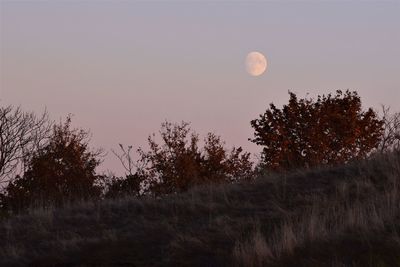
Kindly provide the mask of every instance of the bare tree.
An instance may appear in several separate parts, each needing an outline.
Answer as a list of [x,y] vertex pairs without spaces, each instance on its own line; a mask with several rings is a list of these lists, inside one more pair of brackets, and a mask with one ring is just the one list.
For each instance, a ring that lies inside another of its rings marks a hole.
[[384,122],[383,126],[384,130],[382,135],[381,142],[379,147],[379,151],[383,152],[388,150],[395,149],[400,149],[400,113],[390,113],[390,107],[385,107],[387,106],[382,105],[383,121]]
[[131,154],[132,146],[130,145],[126,148],[121,144],[119,144],[120,150],[121,148],[121,153],[116,152],[115,150],[111,150],[114,155],[118,158],[121,164],[125,170],[127,175],[133,175],[134,171],[137,167],[137,164],[134,163]]
[[14,176],[25,171],[26,165],[32,153],[42,146],[46,141],[51,131],[51,127],[52,123],[49,119],[46,109],[41,115],[38,116],[32,112],[23,112],[20,107],[14,107],[10,105],[5,107],[0,107],[0,184],[9,182],[13,176]]

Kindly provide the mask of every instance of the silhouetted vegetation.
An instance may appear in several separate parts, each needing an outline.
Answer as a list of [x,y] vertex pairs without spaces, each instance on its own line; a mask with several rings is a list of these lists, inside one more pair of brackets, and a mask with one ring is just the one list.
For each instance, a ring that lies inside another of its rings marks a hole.
[[246,266],[265,266],[328,267],[351,266],[355,267],[378,266],[394,267],[400,265],[400,205],[400,153],[387,154],[377,155],[370,159],[336,167],[326,167],[307,171],[265,176],[250,182],[193,188],[185,193],[167,196],[161,199],[128,197],[96,202],[84,202],[56,209],[50,207],[33,210],[26,214],[15,216],[0,222],[0,266]]
[[291,92],[289,102],[280,109],[271,104],[268,110],[250,123],[255,131],[253,142],[263,147],[259,168],[264,172],[255,172],[249,154],[240,147],[226,148],[223,140],[215,134],[209,132],[203,140],[185,123],[162,123],[159,137],[154,134],[148,137],[148,151],[140,147],[132,156],[132,146],[120,146],[120,152],[115,152],[125,170],[125,177],[99,175],[95,170],[101,162],[101,150],[94,150],[89,147],[90,136],[86,130],[72,129],[70,117],[63,123],[55,124],[50,121],[46,112],[38,117],[11,106],[0,108],[0,180],[6,184],[0,194],[0,266],[300,266],[400,266],[400,205],[400,115],[384,107],[381,119],[373,109],[362,111],[360,98],[355,91],[338,92],[334,95],[320,96],[316,99],[299,99]]
[[8,182],[19,173],[17,172],[23,173],[26,168],[26,164],[34,152],[42,147],[47,141],[52,123],[49,119],[48,115],[46,111],[42,114],[38,116],[31,112],[23,112],[20,107],[15,108],[12,106],[7,106],[5,107],[0,107],[0,185]]
[[105,198],[116,198],[130,196],[134,196],[138,197],[144,194],[143,189],[142,183],[144,178],[137,173],[129,174],[124,177],[112,177],[107,181],[106,185]]
[[9,183],[4,192],[0,197],[3,209],[16,212],[31,206],[41,206],[45,207],[55,205],[59,205],[72,200],[87,200],[90,198],[99,197],[102,189],[96,185],[96,181],[99,177],[95,172],[95,168],[100,164],[99,152],[95,152],[89,151],[88,144],[88,133],[82,130],[69,128],[71,121],[69,117],[64,124],[54,125],[52,133],[47,144],[33,153],[28,163],[27,169],[23,176],[19,176]]
[[[251,179],[253,174],[252,163],[250,159],[250,153],[243,152],[242,148],[233,148],[230,152],[224,147],[224,143],[219,136],[212,133],[208,133],[204,141],[204,146],[201,150],[198,145],[199,141],[198,135],[189,128],[189,124],[185,122],[178,124],[173,124],[168,121],[162,124],[160,133],[162,144],[158,144],[154,135],[148,137],[149,150],[145,152],[142,148],[138,150],[139,159],[134,163],[130,154],[131,146],[126,149],[121,145],[122,153],[117,155],[128,174],[125,180],[117,179],[114,183],[110,185],[110,195],[118,195],[117,189],[140,196],[140,192],[158,195],[162,195],[185,191],[195,185],[212,183],[233,182],[240,180]],[[133,166],[136,167],[136,172],[132,173]]]
[[263,147],[262,156],[262,163],[265,168],[274,170],[289,169],[299,167],[312,167],[324,164],[333,164],[344,163],[351,159],[362,158],[378,147],[382,135],[384,122],[371,108],[366,111],[362,111],[361,100],[357,93],[348,91],[337,91],[336,95],[318,96],[317,100],[307,99],[298,99],[294,93],[290,93],[289,103],[279,110],[274,104],[270,104],[270,108],[257,119],[251,121],[251,126],[255,129],[254,137],[251,141]]
[[400,148],[400,113],[390,113],[390,108],[388,107],[382,106],[382,110],[383,116],[382,115],[383,125],[383,130],[384,130],[382,135],[381,140],[379,147],[380,152],[385,152],[391,150],[399,150]]

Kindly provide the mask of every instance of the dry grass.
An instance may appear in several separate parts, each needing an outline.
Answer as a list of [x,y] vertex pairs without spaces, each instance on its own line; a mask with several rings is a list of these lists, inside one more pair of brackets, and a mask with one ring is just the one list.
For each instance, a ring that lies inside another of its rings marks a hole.
[[250,239],[244,242],[237,242],[234,247],[233,254],[234,262],[236,266],[247,266],[251,267],[256,266],[264,266],[268,264],[274,257],[272,249],[266,241],[265,238],[258,228],[257,228],[251,236]]
[[0,266],[302,266],[400,266],[400,152],[372,157],[368,161],[355,162],[348,165],[262,177],[251,183],[220,186],[206,186],[195,188],[187,193],[159,199],[137,199],[128,197],[96,203],[92,202],[74,204],[62,209],[34,209],[25,214],[11,217],[0,221]]

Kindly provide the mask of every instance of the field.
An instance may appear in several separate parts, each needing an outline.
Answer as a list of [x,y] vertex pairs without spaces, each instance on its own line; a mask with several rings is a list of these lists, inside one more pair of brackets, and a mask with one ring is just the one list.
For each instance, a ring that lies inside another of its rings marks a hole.
[[139,199],[128,197],[98,202],[75,203],[62,208],[31,209],[28,213],[0,219],[0,266],[304,266],[400,266],[400,152],[373,156],[369,159],[338,166],[263,175],[249,183],[206,186],[194,188],[188,192],[156,199],[152,198]]

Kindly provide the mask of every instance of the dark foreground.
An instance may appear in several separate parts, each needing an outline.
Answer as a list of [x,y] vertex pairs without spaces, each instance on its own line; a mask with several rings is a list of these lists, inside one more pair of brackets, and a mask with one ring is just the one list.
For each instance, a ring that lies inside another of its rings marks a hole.
[[0,220],[0,266],[319,266],[400,266],[400,153],[392,153],[364,161],[336,167],[262,177],[253,183],[196,188],[187,193],[160,199],[148,199],[140,200],[129,198],[106,201],[99,203],[83,203],[60,209],[32,210],[31,213]]

